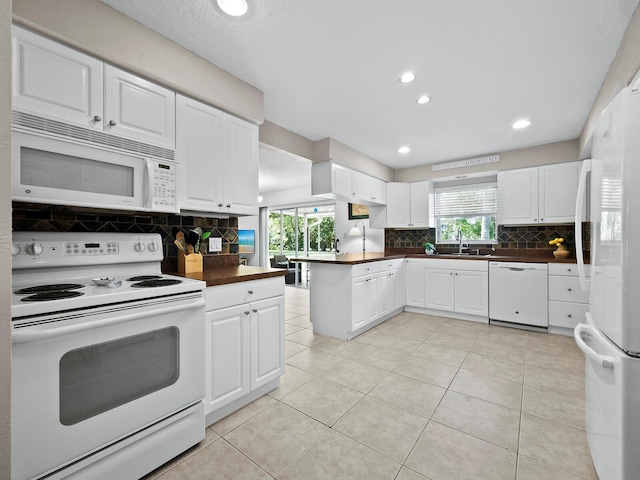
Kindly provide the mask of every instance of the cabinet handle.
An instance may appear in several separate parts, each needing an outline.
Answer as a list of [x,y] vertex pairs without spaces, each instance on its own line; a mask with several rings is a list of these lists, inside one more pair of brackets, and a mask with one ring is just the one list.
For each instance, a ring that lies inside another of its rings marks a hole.
[[570,292],[573,290],[570,288],[568,288],[568,291]]
[[249,294],[251,295],[255,292],[253,290],[249,290],[248,293]]
[[533,221],[536,222],[537,222],[537,218],[534,218]]
[[540,218],[541,223],[544,219],[542,218]]
[[573,270],[570,268],[568,268],[567,271],[570,272]]
[[227,208],[231,208],[231,204],[227,204],[226,206]]
[[246,315],[249,315],[250,313],[250,311],[244,311],[245,316]]
[[252,309],[253,312],[256,313],[259,311],[256,309]]
[[515,311],[516,314],[519,314],[519,311]]
[[112,120],[110,120],[109,123],[110,127],[111,125],[112,127],[117,125],[116,121]]
[[218,207],[222,208],[223,207],[223,203],[218,203]]
[[102,120],[101,116],[97,115],[96,115],[93,117],[93,121],[97,123],[97,122],[101,122]]
[[572,318],[572,315],[570,314],[566,315],[569,317],[567,318]]

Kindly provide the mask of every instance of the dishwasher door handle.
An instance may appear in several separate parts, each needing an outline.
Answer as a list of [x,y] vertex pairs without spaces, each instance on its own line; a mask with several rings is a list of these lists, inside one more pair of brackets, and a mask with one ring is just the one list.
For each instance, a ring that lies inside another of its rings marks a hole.
[[522,272],[520,271],[533,270],[540,270],[540,269],[532,267],[527,268],[525,267],[514,267],[500,266],[499,268],[503,269],[507,269],[511,271]]

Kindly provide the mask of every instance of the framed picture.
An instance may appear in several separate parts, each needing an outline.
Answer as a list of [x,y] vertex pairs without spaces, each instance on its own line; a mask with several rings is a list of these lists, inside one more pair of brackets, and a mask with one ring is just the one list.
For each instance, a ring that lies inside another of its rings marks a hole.
[[369,207],[365,205],[348,203],[348,216],[349,220],[358,219],[369,219]]

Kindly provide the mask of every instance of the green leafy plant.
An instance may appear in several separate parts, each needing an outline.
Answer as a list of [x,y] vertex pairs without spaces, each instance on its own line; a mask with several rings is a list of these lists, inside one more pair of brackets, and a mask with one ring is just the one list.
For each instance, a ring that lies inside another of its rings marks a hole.
[[198,242],[194,247],[194,251],[197,253],[199,252],[200,248],[200,244],[205,240],[209,238],[211,234],[211,232],[204,232],[201,236],[199,241]]

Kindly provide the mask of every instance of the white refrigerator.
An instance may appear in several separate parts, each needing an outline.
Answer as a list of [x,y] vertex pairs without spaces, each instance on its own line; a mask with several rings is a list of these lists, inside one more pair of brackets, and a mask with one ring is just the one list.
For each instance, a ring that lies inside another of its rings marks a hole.
[[[590,306],[584,322],[577,325],[574,332],[576,343],[585,355],[586,411],[586,428],[591,453],[600,480],[625,480],[640,479],[640,93],[628,86],[618,94],[600,116],[593,136],[592,159],[584,162],[577,202],[577,212],[581,212],[587,197],[590,203],[591,239],[591,259]],[[582,220],[576,215],[576,242],[579,271],[583,288],[588,288],[585,280],[582,252]]]

